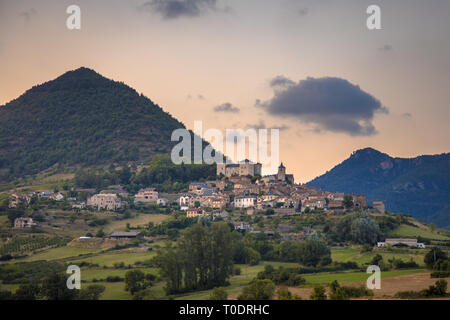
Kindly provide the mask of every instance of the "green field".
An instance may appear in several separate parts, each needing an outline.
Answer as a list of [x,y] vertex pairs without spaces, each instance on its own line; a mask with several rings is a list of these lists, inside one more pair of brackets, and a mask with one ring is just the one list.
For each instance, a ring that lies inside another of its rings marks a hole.
[[56,248],[49,249],[44,251],[19,260],[20,262],[24,261],[28,262],[32,261],[45,260],[49,261],[50,260],[57,260],[66,258],[79,256],[81,254],[86,254],[95,253],[100,251],[100,249],[77,248],[73,247],[64,246]]
[[401,225],[390,233],[389,236],[392,237],[396,237],[415,238],[421,236],[419,237],[435,240],[445,240],[450,241],[450,237],[431,232],[432,231],[425,230],[408,225]]
[[142,261],[150,259],[154,257],[156,253],[152,251],[136,252],[129,250],[123,251],[110,252],[89,257],[70,259],[71,263],[75,264],[79,263],[83,261],[94,264],[98,264],[101,266],[113,267],[115,263],[120,263],[122,262],[126,265],[132,265],[138,261]]
[[[308,284],[319,284],[326,285],[336,280],[340,283],[358,282],[365,281],[371,275],[364,272],[343,272],[341,273],[325,273],[305,275],[304,277]],[[394,277],[396,276],[412,274],[424,272],[427,271],[424,269],[409,269],[405,270],[401,270],[387,271],[381,272],[381,277],[384,278]]]
[[[124,278],[127,271],[131,270],[133,269],[111,269],[93,268],[95,269],[89,268],[81,268],[81,279],[90,282],[94,279],[100,280],[101,279],[106,279],[109,275],[114,277],[118,276]],[[138,268],[145,273],[151,273],[158,276],[158,268]]]
[[164,221],[169,219],[170,217],[169,215],[159,214],[146,214],[140,213],[140,214],[130,219],[115,221],[112,222],[105,227],[105,232],[109,233],[113,231],[124,231],[128,223],[133,227],[149,224],[147,223],[152,222],[156,225]]
[[409,250],[406,252],[397,252],[395,248],[392,252],[385,249],[375,249],[374,251],[370,252],[361,253],[359,247],[346,247],[348,248],[336,249],[331,249],[332,259],[333,261],[342,262],[347,262],[352,261],[361,264],[369,263],[376,254],[379,254],[383,256],[383,260],[387,261],[394,258],[396,259],[400,259],[404,261],[409,261],[412,259],[420,266],[424,265],[423,261],[426,250]]
[[125,286],[124,282],[98,282],[95,284],[99,284],[105,286],[105,290],[101,297],[101,300],[131,300],[132,298],[131,294],[129,292],[125,291]]

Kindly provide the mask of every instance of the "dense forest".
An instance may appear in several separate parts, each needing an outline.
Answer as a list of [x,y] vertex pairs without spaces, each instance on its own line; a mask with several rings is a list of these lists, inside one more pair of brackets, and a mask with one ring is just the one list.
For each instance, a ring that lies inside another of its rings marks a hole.
[[169,153],[175,142],[171,142],[172,131],[178,128],[184,128],[183,124],[175,119],[150,100],[125,84],[107,79],[94,71],[86,68],[81,68],[66,73],[54,80],[34,87],[18,98],[0,107],[0,182],[10,180],[39,172],[55,165],[64,166],[78,165],[82,167],[115,163],[123,163],[149,160],[154,154]]

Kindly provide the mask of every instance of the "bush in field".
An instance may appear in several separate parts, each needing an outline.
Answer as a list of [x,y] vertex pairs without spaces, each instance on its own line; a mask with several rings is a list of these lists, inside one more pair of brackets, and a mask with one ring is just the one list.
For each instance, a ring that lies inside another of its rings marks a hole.
[[297,295],[292,295],[292,294],[287,288],[283,287],[279,288],[279,289],[277,293],[278,295],[278,299],[281,300],[302,300],[300,299],[302,298]]
[[442,266],[446,261],[447,263],[447,268],[448,266],[448,262],[449,258],[448,258],[447,254],[438,247],[432,247],[427,253],[424,258],[424,261],[427,267],[427,268],[437,270],[443,270]]
[[125,290],[130,292],[133,296],[136,292],[143,290],[148,287],[148,282],[146,282],[145,275],[141,270],[131,270],[126,272],[125,277]]
[[105,287],[101,285],[89,285],[89,286],[78,291],[77,294],[76,299],[79,300],[99,300],[101,294],[105,291]]
[[124,281],[124,278],[122,278],[119,276],[109,276],[105,278],[106,282],[120,282]]
[[253,265],[251,266],[257,265],[259,264],[261,257],[260,253],[252,248],[247,248],[247,254],[248,264]]
[[302,278],[298,272],[299,269],[293,268],[285,268],[281,266],[277,269],[275,269],[270,265],[266,265],[264,271],[259,272],[256,278],[261,280],[266,279],[273,281],[276,285],[298,286],[306,282],[304,278]]
[[208,299],[209,300],[227,300],[228,296],[228,294],[224,287],[218,287],[213,289],[211,294]]
[[419,266],[416,262],[412,260],[412,257],[411,260],[406,262],[402,260],[398,259],[393,259],[392,261],[392,265],[394,268],[395,269],[405,269],[414,268],[418,268]]
[[369,290],[363,285],[359,287],[343,286],[340,285],[337,280],[334,280],[330,285],[330,290],[329,299],[332,300],[347,300],[351,298],[357,298],[361,297],[368,296],[370,297],[373,296],[373,291]]
[[326,291],[325,293],[325,288],[322,286],[315,286],[313,291],[310,296],[310,300],[326,300],[327,298]]
[[430,275],[431,278],[445,278],[450,277],[450,271],[434,271],[436,272],[432,272]]
[[278,253],[278,259],[282,261],[291,262],[299,262],[307,266],[316,266],[319,264],[323,266],[331,263],[331,252],[329,248],[323,242],[318,240],[309,239],[302,242],[288,241],[284,241],[277,247]]
[[275,290],[275,284],[271,280],[266,279],[262,280],[255,280],[249,285],[243,288],[242,293],[238,296],[238,300],[270,300],[273,298]]
[[71,290],[67,288],[67,276],[63,273],[54,273],[43,280],[41,292],[43,296],[50,300],[72,300],[76,298],[77,290]]
[[31,283],[27,284],[23,284],[19,286],[19,287],[14,294],[14,299],[17,300],[36,300],[40,294],[41,290],[40,286],[34,283]]
[[4,290],[0,287],[0,301],[5,300],[11,300],[13,299],[13,295],[10,291]]
[[233,275],[240,275],[241,273],[241,268],[237,266],[234,266],[233,269]]

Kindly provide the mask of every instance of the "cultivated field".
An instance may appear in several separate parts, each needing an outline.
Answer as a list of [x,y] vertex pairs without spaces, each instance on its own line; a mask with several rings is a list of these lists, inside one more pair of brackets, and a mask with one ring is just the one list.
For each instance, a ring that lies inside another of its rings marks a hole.
[[397,237],[412,238],[419,237],[436,240],[445,240],[449,241],[450,237],[432,232],[428,230],[425,230],[408,225],[401,225],[390,233],[390,237]]

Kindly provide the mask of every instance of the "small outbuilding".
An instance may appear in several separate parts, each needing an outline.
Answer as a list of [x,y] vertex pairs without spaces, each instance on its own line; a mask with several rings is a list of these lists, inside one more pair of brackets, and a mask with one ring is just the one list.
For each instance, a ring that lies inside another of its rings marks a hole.
[[143,237],[142,233],[138,232],[112,232],[109,237],[115,239],[130,239],[141,238]]

